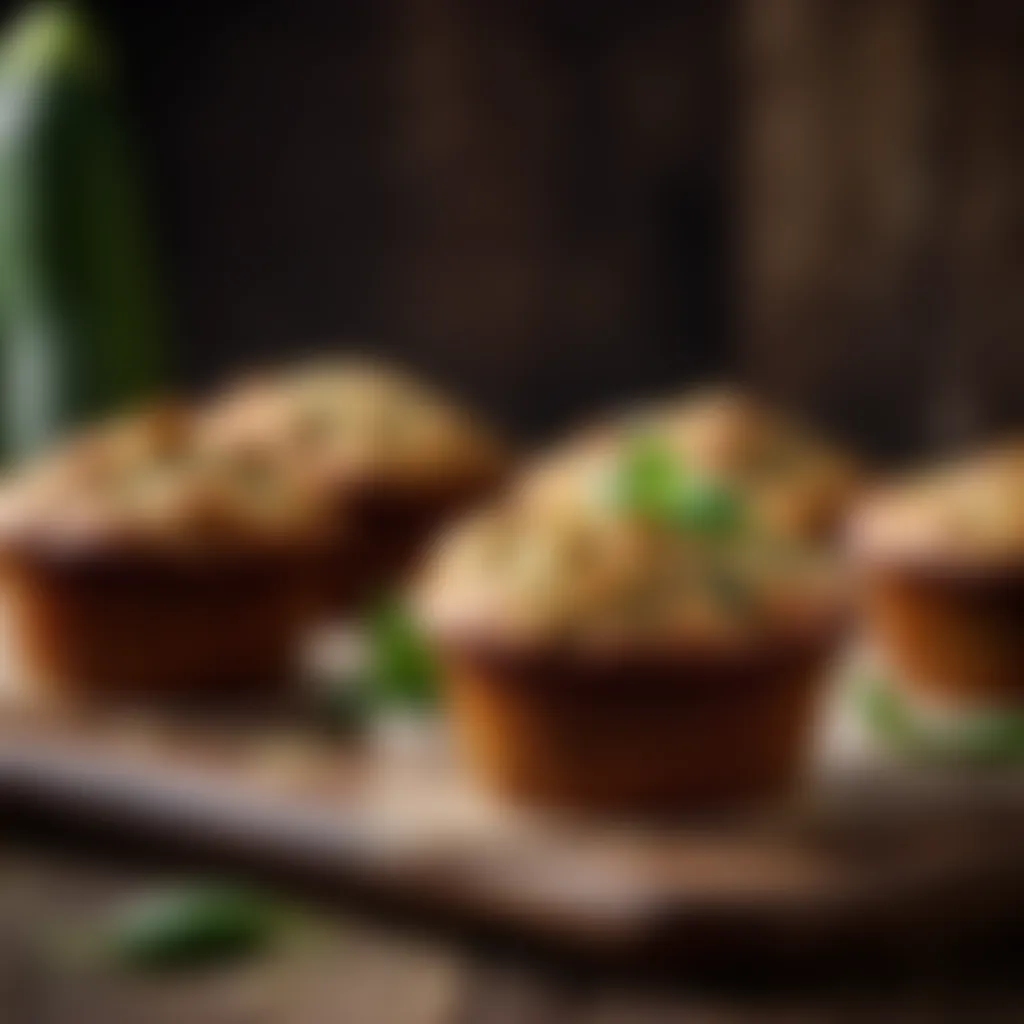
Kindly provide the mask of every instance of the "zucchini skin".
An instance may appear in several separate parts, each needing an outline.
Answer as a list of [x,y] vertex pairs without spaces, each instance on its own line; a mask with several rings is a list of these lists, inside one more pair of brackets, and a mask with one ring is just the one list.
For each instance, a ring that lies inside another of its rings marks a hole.
[[10,28],[0,47],[0,322],[3,449],[8,458],[30,454],[70,428],[152,393],[163,381],[166,320],[139,184],[116,104],[104,44],[75,5],[52,1],[32,6]]

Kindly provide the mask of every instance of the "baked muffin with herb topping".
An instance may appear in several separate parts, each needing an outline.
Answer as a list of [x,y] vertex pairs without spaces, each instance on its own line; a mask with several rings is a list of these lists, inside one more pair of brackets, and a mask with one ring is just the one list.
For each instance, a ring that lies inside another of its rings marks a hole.
[[982,705],[1024,701],[1024,443],[1016,442],[877,491],[864,502],[851,523],[852,549],[861,570],[867,618],[880,651],[905,682],[926,694]]
[[267,448],[290,461],[319,495],[338,523],[333,554],[324,562],[322,575],[325,606],[343,612],[405,572],[439,525],[492,490],[504,476],[510,458],[505,446],[470,414],[399,371],[358,360],[335,360],[302,366],[275,376],[246,382],[213,404],[206,417],[206,431],[216,444],[228,448]]
[[17,670],[28,682],[65,694],[128,696],[188,692],[213,695],[226,689],[286,684],[307,611],[309,571],[325,542],[326,531],[318,505],[281,463],[266,457],[208,451],[185,413],[167,408],[145,412],[95,429],[13,475],[0,492],[0,552],[9,636]]
[[680,401],[634,409],[587,430],[582,436],[569,441],[524,477],[523,492],[536,500],[554,502],[598,495],[611,465],[634,458],[634,450],[653,443],[701,475],[716,480],[742,496],[747,512],[777,533],[818,541],[834,536],[859,486],[860,475],[854,461],[794,422],[771,411],[745,395],[730,390],[708,390]]
[[529,802],[586,809],[632,809],[698,805],[771,793],[793,781],[801,765],[820,682],[842,627],[843,600],[835,568],[824,556],[782,536],[767,534],[748,519],[740,497],[711,479],[663,462],[613,486],[617,497],[598,506],[583,500],[552,505],[508,500],[458,527],[434,557],[418,591],[418,608],[440,652],[455,731],[472,765],[499,791]]

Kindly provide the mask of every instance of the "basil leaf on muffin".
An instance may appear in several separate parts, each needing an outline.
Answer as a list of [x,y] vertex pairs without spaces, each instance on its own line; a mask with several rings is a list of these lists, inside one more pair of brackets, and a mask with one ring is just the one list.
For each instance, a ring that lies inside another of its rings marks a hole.
[[661,521],[670,519],[682,476],[682,466],[671,451],[650,436],[638,436],[626,447],[612,473],[609,497],[614,508],[622,512]]
[[686,465],[680,456],[654,436],[644,435],[636,438],[626,447],[613,471],[610,495],[613,506],[622,513],[637,516],[690,533],[709,536],[721,536],[734,533],[743,523],[742,504],[734,489]]
[[690,474],[683,481],[677,493],[673,515],[673,521],[684,530],[708,536],[719,536],[732,534],[743,525],[742,505],[735,491],[708,478]]

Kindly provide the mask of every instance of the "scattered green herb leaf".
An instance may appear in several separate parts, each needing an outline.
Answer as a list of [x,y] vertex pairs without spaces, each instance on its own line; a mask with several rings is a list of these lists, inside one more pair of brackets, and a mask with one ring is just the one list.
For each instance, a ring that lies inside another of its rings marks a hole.
[[741,506],[733,490],[707,479],[690,476],[679,489],[673,511],[673,520],[684,529],[701,534],[715,536],[725,536],[733,534],[741,524]]
[[672,454],[654,439],[646,435],[636,437],[626,448],[611,477],[609,498],[614,507],[622,511],[657,519],[664,519],[668,515],[681,472],[681,467]]
[[1003,710],[965,711],[962,715],[937,718],[923,714],[889,681],[876,678],[862,683],[857,692],[860,713],[871,730],[884,742],[896,750],[932,759],[997,764],[1017,760],[1024,756],[1024,710]]
[[225,885],[203,884],[148,895],[122,908],[108,924],[108,947],[118,961],[132,967],[150,969],[197,966],[242,958],[266,948],[276,938],[284,919],[282,912],[259,895],[246,889]]
[[373,701],[386,706],[393,705],[416,708],[428,708],[435,704],[438,686],[438,670],[432,649],[409,613],[397,602],[393,600],[384,603],[370,616],[367,625],[368,656],[366,670],[367,689]]
[[637,438],[628,446],[612,476],[610,495],[612,505],[621,511],[690,532],[714,536],[730,535],[743,524],[742,506],[735,492],[726,486],[686,467],[679,457],[654,438],[646,435]]

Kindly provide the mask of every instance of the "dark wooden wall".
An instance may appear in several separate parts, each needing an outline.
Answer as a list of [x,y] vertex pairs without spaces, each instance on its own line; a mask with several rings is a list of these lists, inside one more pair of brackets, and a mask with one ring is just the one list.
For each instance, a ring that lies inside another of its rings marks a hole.
[[1024,410],[1024,4],[996,0],[959,3],[934,0],[777,0],[767,3],[747,3],[740,38],[742,81],[743,300],[745,352],[752,375],[880,448],[904,452],[946,445],[1013,426]]
[[542,433],[612,399],[673,387],[696,377],[738,374],[880,451],[913,451],[1010,424],[1023,412],[1024,228],[1024,4],[1007,0],[725,0],[707,3],[585,0],[224,0],[194,6],[97,0],[124,52],[127,93],[150,168],[177,302],[182,377],[200,384],[255,359],[357,336],[455,381],[518,427]]
[[726,5],[426,0],[342,3],[331,0],[211,4],[193,13],[110,0],[103,11],[124,46],[132,101],[155,177],[179,303],[182,372],[192,381],[213,378],[254,357],[353,337],[365,339],[457,381],[522,429],[544,430],[629,393],[640,394],[720,370],[731,357],[728,261]]

